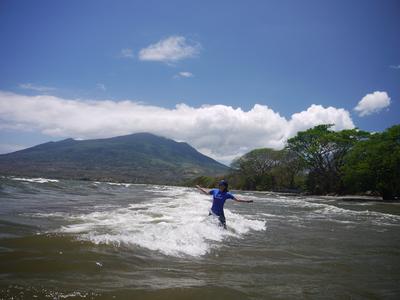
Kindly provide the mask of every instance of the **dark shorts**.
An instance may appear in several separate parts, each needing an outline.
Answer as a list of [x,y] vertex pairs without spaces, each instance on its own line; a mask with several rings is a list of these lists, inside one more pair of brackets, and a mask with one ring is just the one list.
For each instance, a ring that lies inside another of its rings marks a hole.
[[[218,216],[218,218],[220,222],[220,226],[224,227],[225,230],[226,228],[226,220],[223,212],[222,214]],[[210,211],[209,213],[209,216],[213,215]],[[217,216],[216,214],[215,216]]]

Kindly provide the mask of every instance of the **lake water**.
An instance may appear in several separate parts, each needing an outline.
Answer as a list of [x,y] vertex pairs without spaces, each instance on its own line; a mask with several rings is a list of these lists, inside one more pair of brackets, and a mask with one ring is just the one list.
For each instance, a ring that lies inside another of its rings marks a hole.
[[0,178],[0,299],[81,299],[334,299],[400,299],[400,205],[396,203],[352,202],[271,193],[237,192],[239,198],[255,200],[252,204],[227,202],[225,208],[228,229],[224,230],[213,217],[208,216],[211,198],[190,188],[77,181],[17,178],[4,178]]

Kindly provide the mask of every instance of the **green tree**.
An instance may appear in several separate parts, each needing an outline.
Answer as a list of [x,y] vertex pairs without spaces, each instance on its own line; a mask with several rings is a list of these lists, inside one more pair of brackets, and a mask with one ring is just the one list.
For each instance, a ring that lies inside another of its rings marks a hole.
[[352,192],[368,191],[369,190],[379,192],[385,200],[391,200],[400,197],[400,125],[396,125],[385,130],[384,132],[372,134],[368,140],[357,143],[345,157],[345,164],[343,165],[344,181],[348,190]]
[[303,163],[294,152],[290,151],[286,149],[281,150],[282,154],[281,160],[279,164],[272,170],[272,172],[276,178],[277,185],[279,189],[288,190],[298,190],[304,183],[304,172],[303,174],[304,165]]
[[243,188],[248,189],[264,190],[269,189],[273,189],[275,186],[275,179],[271,172],[273,168],[277,167],[281,162],[282,157],[283,153],[280,151],[267,148],[253,150],[232,162],[231,167],[240,173],[243,180],[242,181]]
[[317,194],[336,192],[340,193],[344,190],[341,173],[344,162],[344,158],[346,154],[351,148],[357,142],[368,137],[368,133],[357,129],[347,130],[336,132],[330,129],[334,125],[330,124],[319,125],[305,131],[300,132],[294,137],[288,140],[287,145],[287,149],[296,154],[304,165],[308,172],[307,181],[307,189],[311,192]]
[[283,150],[277,150],[266,148],[259,149],[256,149],[234,160],[231,165],[233,172],[230,173],[228,177],[229,180],[235,188],[251,190],[280,190],[297,189],[297,175],[302,168],[301,163],[295,154],[285,149]]

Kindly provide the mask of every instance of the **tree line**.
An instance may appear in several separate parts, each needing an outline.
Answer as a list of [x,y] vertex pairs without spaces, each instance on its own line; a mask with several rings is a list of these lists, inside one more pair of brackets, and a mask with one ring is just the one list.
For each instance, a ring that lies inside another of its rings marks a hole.
[[[312,194],[362,194],[369,193],[382,196],[385,200],[399,199],[400,195],[400,125],[393,126],[380,133],[371,133],[356,129],[337,131],[332,130],[332,124],[325,124],[316,126],[305,131],[298,132],[296,136],[288,140],[285,149],[277,150],[266,148],[256,149],[234,160],[231,165],[231,172],[224,176],[230,183],[231,188],[246,190],[260,190],[306,192]],[[213,187],[220,178],[202,176],[192,182]]]

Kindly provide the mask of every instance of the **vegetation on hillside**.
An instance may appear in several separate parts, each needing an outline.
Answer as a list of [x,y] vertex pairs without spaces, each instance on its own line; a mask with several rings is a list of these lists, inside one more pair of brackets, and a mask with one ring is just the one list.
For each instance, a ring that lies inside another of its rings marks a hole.
[[180,142],[146,133],[140,133],[106,139],[86,140],[79,141],[71,139],[43,144],[23,150],[8,154],[0,155],[0,175],[10,175],[55,178],[126,182],[166,184],[179,184],[183,181],[197,176],[215,174],[222,174],[227,172],[227,167],[200,153],[186,143]]

